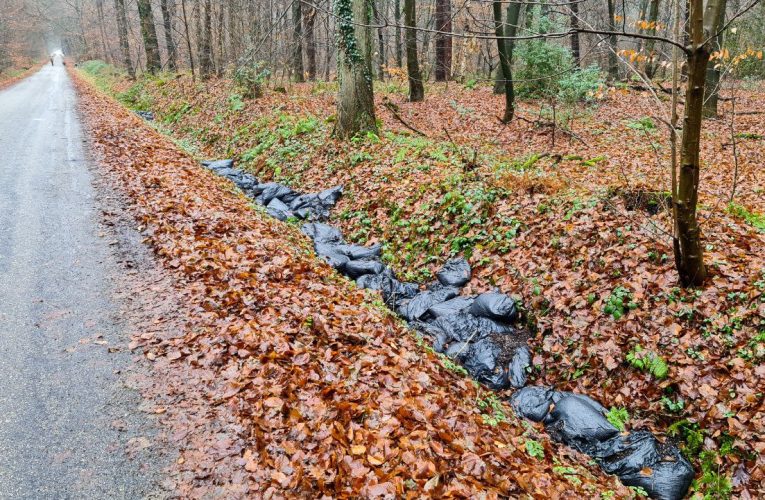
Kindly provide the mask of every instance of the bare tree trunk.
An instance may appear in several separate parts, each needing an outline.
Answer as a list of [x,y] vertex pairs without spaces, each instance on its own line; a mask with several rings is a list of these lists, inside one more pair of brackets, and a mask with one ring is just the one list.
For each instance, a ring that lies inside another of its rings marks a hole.
[[494,0],[492,4],[495,27],[495,33],[497,37],[497,45],[500,63],[500,70],[504,80],[505,108],[503,117],[501,121],[508,124],[514,118],[514,90],[511,67],[512,61],[512,53],[514,46],[514,40],[506,40],[502,37],[515,37],[516,33],[521,4],[517,2],[511,3],[508,8],[508,25],[505,29],[502,17],[502,0]]
[[177,52],[172,33],[172,19],[168,0],[161,0],[161,4],[160,4],[163,21],[164,34],[168,57],[168,69],[171,71],[177,71]]
[[130,79],[135,80],[135,72],[130,55],[130,51],[128,37],[127,23],[125,9],[124,0],[115,0],[115,10],[116,14],[121,53],[125,67]]
[[576,67],[581,67],[580,43],[578,30],[579,28],[579,5],[577,1],[574,1],[570,6],[571,13],[570,18],[570,27],[572,31],[571,40],[571,50],[574,63]]
[[437,32],[435,36],[436,63],[435,66],[435,81],[445,81],[449,79],[451,74],[452,56],[452,39],[450,33],[452,29],[451,12],[451,0],[436,0],[435,21]]
[[377,2],[372,0],[373,13],[376,21],[381,27],[377,29],[378,47],[378,77],[381,81],[385,79],[385,70],[386,58],[384,36],[384,27],[383,29],[384,20],[380,12]]
[[[719,89],[721,78],[720,68],[713,64],[707,64],[707,80],[705,88],[704,104],[703,109],[703,116],[709,118],[717,117],[718,113]],[[724,34],[721,32],[713,42],[712,51],[718,50],[722,50],[724,43]],[[724,15],[722,15],[717,26],[714,28],[716,32],[721,30],[724,19]],[[724,13],[727,4],[726,0],[722,0],[724,4],[722,8]]]
[[201,37],[200,52],[199,56],[200,60],[200,74],[202,79],[206,79],[213,75],[214,64],[212,52],[212,7],[211,0],[205,0],[204,12]]
[[181,4],[182,10],[184,27],[188,53],[190,69],[192,74],[192,80],[195,80],[195,67],[192,46],[191,42],[189,26],[186,9],[186,0],[181,0]]
[[[618,37],[614,34],[609,36],[608,65],[608,74],[609,80],[613,81],[618,79],[618,59],[617,55],[618,47]],[[608,22],[608,27],[609,31],[614,32],[616,31],[615,11],[615,0],[606,0],[609,19]]]
[[400,0],[394,0],[394,21],[396,26],[395,29],[395,58],[397,67],[401,68],[403,65],[402,46],[401,27],[400,28],[401,20],[401,9]]
[[304,74],[302,42],[302,24],[303,20],[302,9],[300,0],[292,0],[292,17],[293,29],[291,58],[292,62],[292,77],[294,81],[300,83],[305,81]]
[[222,77],[225,71],[226,59],[225,32],[225,2],[218,2],[217,33],[217,45],[216,72],[217,76]]
[[106,33],[105,26],[105,22],[103,6],[103,0],[96,0],[96,6],[99,28],[104,55],[104,59],[108,62],[113,62],[111,51],[110,51],[108,46]]
[[316,8],[312,5],[311,5],[303,17],[305,28],[306,46],[307,70],[309,80],[314,81],[316,78],[317,70],[316,47],[315,23],[317,12]]
[[334,135],[343,138],[348,138],[364,132],[377,132],[377,126],[375,117],[371,57],[372,50],[371,19],[371,7],[370,0],[337,0],[335,6],[338,28],[338,49],[337,53],[338,77],[340,84],[337,108],[337,119],[335,124]]
[[144,42],[144,46],[146,55],[146,67],[148,72],[153,74],[161,70],[161,64],[159,47],[152,9],[151,0],[138,0],[138,9],[140,20],[142,37]]
[[407,68],[409,87],[409,100],[412,102],[419,102],[424,100],[424,88],[418,62],[418,58],[416,33],[416,21],[415,0],[404,0],[404,24],[406,28],[405,33]]
[[690,0],[690,24],[689,28],[690,40],[688,60],[688,79],[686,91],[681,149],[681,157],[676,205],[677,221],[677,232],[675,243],[675,259],[681,282],[685,286],[698,286],[704,283],[706,275],[700,229],[697,218],[697,209],[700,166],[700,144],[707,65],[712,51],[712,44],[724,10],[725,0],[708,0],[705,13],[702,0]]
[[[657,56],[654,52],[655,46],[655,40],[646,40],[646,51],[649,59],[645,67],[646,76],[650,79],[654,77],[657,64]],[[657,27],[659,7],[659,0],[650,0],[648,25],[647,34],[652,35],[656,35],[657,31]]]

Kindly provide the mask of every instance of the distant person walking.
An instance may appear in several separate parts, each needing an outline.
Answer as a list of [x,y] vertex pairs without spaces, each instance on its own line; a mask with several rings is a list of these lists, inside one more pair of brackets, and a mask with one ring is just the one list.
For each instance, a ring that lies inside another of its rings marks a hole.
[[54,64],[54,57],[52,56],[50,56],[50,61],[52,67]]

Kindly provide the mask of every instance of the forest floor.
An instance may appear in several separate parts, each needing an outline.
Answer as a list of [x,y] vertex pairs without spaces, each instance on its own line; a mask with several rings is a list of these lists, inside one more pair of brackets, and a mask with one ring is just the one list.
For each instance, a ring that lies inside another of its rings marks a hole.
[[[565,130],[548,126],[553,114],[547,102],[522,102],[516,121],[505,127],[496,119],[503,102],[486,87],[466,88],[456,83],[428,86],[425,103],[407,103],[403,83],[380,84],[376,98],[381,132],[341,143],[331,137],[335,88],[329,84],[292,85],[253,100],[244,99],[230,80],[193,83],[189,77],[161,77],[133,83],[101,72],[89,79],[130,107],[156,113],[155,127],[197,159],[232,158],[263,180],[277,180],[309,193],[343,183],[346,190],[331,219],[356,243],[384,242],[384,258],[401,276],[423,282],[451,255],[466,255],[475,271],[467,293],[496,288],[517,297],[528,309],[534,331],[532,382],[585,393],[608,406],[628,409],[628,429],[647,428],[679,443],[698,471],[695,492],[724,496],[733,491],[743,498],[765,496],[765,398],[765,175],[761,169],[765,114],[760,114],[765,87],[745,81],[738,88],[734,123],[728,100],[721,104],[721,117],[704,122],[699,210],[710,277],[704,288],[680,289],[673,262],[667,199],[670,183],[667,96],[621,88],[604,89],[591,103],[555,109],[555,117]],[[397,401],[424,396],[422,372],[428,374],[428,390],[453,402],[427,406],[429,426],[455,418],[470,428],[482,448],[482,482],[502,490],[496,460],[530,466],[521,446],[526,430],[513,419],[498,426],[509,446],[493,447],[499,432],[476,424],[476,409],[464,404],[479,397],[472,386],[420,361],[412,371],[412,351],[425,358],[397,323],[373,308],[345,310],[365,297],[297,250],[306,246],[296,240],[293,250],[275,244],[276,237],[296,238],[297,231],[259,216],[186,157],[180,157],[162,138],[140,139],[130,133],[109,140],[135,142],[120,145],[122,169],[115,169],[137,197],[149,197],[141,210],[153,244],[181,272],[209,287],[206,322],[224,321],[216,312],[240,310],[255,297],[281,314],[287,326],[270,323],[276,315],[226,316],[226,350],[204,334],[189,339],[206,347],[197,359],[218,355],[224,368],[237,355],[246,360],[262,348],[301,357],[279,342],[297,336],[308,342],[311,329],[322,328],[324,343],[350,342],[346,336],[361,336],[358,358],[348,358],[350,373],[384,393],[364,367],[392,365]],[[241,381],[242,372],[225,371],[240,392],[230,398],[265,432],[260,416],[274,410],[246,395],[269,389]],[[229,274],[252,259],[262,264],[270,281],[250,282],[251,274]],[[547,455],[564,452],[549,450],[535,472],[551,484],[560,484]],[[290,394],[308,405],[310,397],[285,386],[272,396],[275,409]],[[252,364],[254,380],[262,371],[285,360],[281,356]],[[440,488],[475,485],[462,462],[464,478],[454,483],[441,478]],[[362,400],[343,392],[341,411],[353,413]],[[245,294],[217,289],[223,276],[231,277],[226,287],[251,286]],[[252,333],[247,321],[276,335],[271,341]],[[269,265],[263,251],[241,252],[239,248],[265,249],[279,256]],[[316,315],[307,327],[306,316],[318,309],[330,319],[324,324]],[[356,460],[350,454],[348,482],[352,488]],[[366,457],[388,457],[383,445]],[[150,162],[140,146],[162,155]],[[117,127],[99,112],[100,127]],[[431,447],[438,472],[444,457]],[[577,488],[603,480],[596,473]],[[301,480],[272,475],[285,485]],[[380,350],[382,342],[400,346],[395,350]],[[316,307],[317,293],[329,308]],[[312,282],[295,290],[294,280]],[[456,418],[441,414],[452,407]],[[89,99],[104,100],[85,90]]]
[[6,88],[22,80],[31,75],[39,69],[42,64],[36,64],[29,62],[23,63],[16,63],[10,67],[0,72],[0,89]]

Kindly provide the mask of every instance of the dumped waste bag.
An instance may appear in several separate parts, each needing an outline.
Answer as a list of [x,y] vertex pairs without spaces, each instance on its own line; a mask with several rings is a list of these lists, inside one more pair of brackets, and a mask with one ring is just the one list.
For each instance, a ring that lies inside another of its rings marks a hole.
[[447,261],[443,267],[436,274],[438,281],[445,286],[458,287],[464,286],[471,279],[471,269],[469,263],[463,258],[458,258]]
[[694,478],[695,473],[691,465],[676,447],[660,443],[649,431],[636,431],[625,436],[619,435],[610,446],[611,455],[598,461],[606,473],[618,475],[624,485],[643,488],[653,498],[665,500],[676,500],[684,497]]
[[385,268],[383,264],[377,261],[369,260],[350,260],[345,266],[344,273],[351,278],[354,279],[358,278],[363,275],[372,274],[374,275],[382,273]]
[[329,225],[322,223],[315,222],[313,223],[307,223],[301,226],[301,231],[316,243],[332,244],[337,245],[343,243],[343,238],[340,230]]
[[232,169],[234,166],[234,161],[230,159],[223,159],[225,160],[209,161],[202,162],[203,165],[212,170],[217,171],[221,169]]
[[292,213],[287,205],[283,202],[277,198],[273,198],[266,207],[268,214],[282,221],[284,221],[291,217]]
[[554,439],[565,443],[595,458],[606,473],[617,475],[624,485],[641,487],[653,498],[664,500],[680,500],[686,495],[695,475],[692,466],[675,446],[660,442],[649,431],[635,431],[628,433],[621,433],[607,420],[605,407],[588,397],[568,392],[561,392],[547,387],[529,386],[515,392],[511,398],[511,405],[518,415],[536,422],[544,422],[547,430]]
[[502,367],[497,363],[500,356],[500,347],[489,339],[483,338],[474,342],[459,342],[451,345],[445,354],[460,363],[475,380],[486,385],[492,389],[499,390],[506,388],[508,384],[508,372],[507,367]]
[[436,304],[429,308],[427,312],[431,317],[436,318],[443,316],[447,316],[468,310],[472,304],[474,299],[473,297],[459,296],[441,303]]
[[401,309],[401,315],[410,321],[414,321],[418,320],[434,305],[444,302],[457,296],[459,292],[458,288],[449,287],[445,287],[437,290],[428,290],[421,292],[404,305]]
[[281,201],[286,204],[291,202],[300,195],[287,186],[274,182],[270,182],[265,184],[264,183],[261,195],[263,204],[268,205],[274,198],[278,198]]
[[344,244],[337,246],[337,251],[353,260],[366,259],[372,259],[379,258],[381,254],[381,246],[378,244],[367,247],[359,245]]
[[521,388],[525,386],[527,382],[527,370],[531,365],[531,355],[527,346],[520,346],[515,352],[511,362],[509,371],[510,385],[514,388]]
[[474,315],[508,323],[513,322],[516,318],[516,310],[515,301],[507,295],[494,292],[489,292],[478,295],[472,305],[470,311]]

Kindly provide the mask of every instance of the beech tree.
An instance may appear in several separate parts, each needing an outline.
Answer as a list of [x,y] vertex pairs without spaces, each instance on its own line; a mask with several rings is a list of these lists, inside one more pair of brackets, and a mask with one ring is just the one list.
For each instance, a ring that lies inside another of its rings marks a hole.
[[371,56],[372,46],[372,38],[370,25],[372,9],[370,0],[336,0],[335,9],[337,20],[337,58],[339,89],[337,101],[337,113],[334,134],[342,138],[348,138],[364,132],[377,132],[374,105]]
[[452,32],[452,25],[451,0],[436,0],[435,15],[435,24],[437,32],[435,36],[435,49],[436,53],[435,66],[435,81],[445,81],[449,79],[451,74],[452,56],[452,37],[446,33]]
[[138,0],[138,9],[141,27],[141,32],[144,44],[144,48],[146,56],[146,68],[149,73],[155,73],[161,70],[161,64],[160,53],[151,2],[150,0]]
[[130,55],[130,50],[128,36],[128,32],[124,0],[115,0],[115,10],[118,29],[118,33],[120,44],[120,48],[124,65],[128,74],[131,79],[135,79],[135,72]]
[[409,100],[412,102],[424,101],[424,88],[418,60],[416,30],[416,19],[415,0],[404,0],[404,8],[405,40],[406,50],[407,70],[409,89]]

